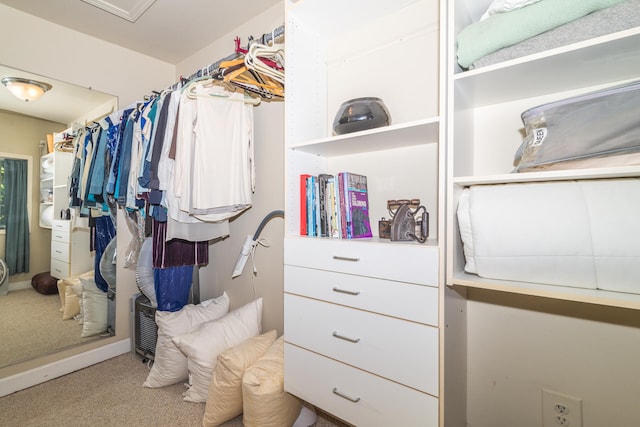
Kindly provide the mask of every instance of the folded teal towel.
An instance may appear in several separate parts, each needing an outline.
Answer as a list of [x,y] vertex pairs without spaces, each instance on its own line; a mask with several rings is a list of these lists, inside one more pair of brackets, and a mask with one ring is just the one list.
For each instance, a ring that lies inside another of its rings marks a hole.
[[554,28],[580,18],[595,11],[620,3],[625,0],[542,0],[538,2],[514,11],[496,14],[485,20],[471,24],[463,29],[457,37],[457,56],[459,65],[465,69],[470,67],[475,61],[484,56],[505,47],[510,46]]

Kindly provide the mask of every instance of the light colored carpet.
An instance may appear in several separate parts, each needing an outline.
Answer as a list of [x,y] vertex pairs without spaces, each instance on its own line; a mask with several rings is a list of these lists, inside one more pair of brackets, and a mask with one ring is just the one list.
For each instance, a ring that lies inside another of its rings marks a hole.
[[[158,389],[150,389],[141,387],[148,374],[148,369],[141,358],[130,352],[98,364],[16,393],[0,398],[0,425],[7,427],[58,427],[62,426],[85,427],[119,427],[123,426],[150,427],[196,427],[201,425],[205,407],[204,403],[197,404],[183,401],[181,395],[184,390],[183,383]],[[320,412],[315,427],[343,427],[344,425]],[[221,425],[225,427],[243,427],[241,416]]]
[[44,355],[48,353],[95,339],[97,337],[81,338],[82,326],[74,319],[62,320],[61,305],[59,294],[43,295],[30,288],[12,291],[4,296],[0,296],[0,347],[0,366],[5,366],[14,362]]

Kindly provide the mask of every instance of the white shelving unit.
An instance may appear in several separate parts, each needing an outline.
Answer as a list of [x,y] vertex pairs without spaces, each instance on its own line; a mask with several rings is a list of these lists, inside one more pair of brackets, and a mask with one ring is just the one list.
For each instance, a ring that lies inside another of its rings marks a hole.
[[[90,251],[90,232],[85,220],[71,218],[67,219],[61,219],[61,212],[69,207],[69,195],[68,180],[73,168],[74,156],[72,152],[56,150],[41,157],[40,162],[41,179],[40,184],[40,227],[52,229],[51,240],[51,254],[50,271],[52,276],[61,279],[87,272],[94,266],[94,253]],[[46,209],[53,209],[52,213],[46,214],[52,221],[43,221],[43,214]],[[54,142],[62,142],[64,133],[54,134]]]
[[[354,425],[444,426],[446,404],[444,372],[450,361],[461,362],[457,357],[444,361],[445,335],[443,331],[447,289],[444,285],[444,138],[442,72],[444,68],[441,27],[445,7],[435,0],[366,1],[286,0],[286,27],[285,190],[285,390]],[[370,219],[374,237],[369,239],[335,239],[300,236],[300,174],[338,173],[346,171],[367,175]],[[419,198],[430,214],[429,240],[423,245],[416,242],[393,242],[377,237],[377,221],[388,216],[386,200]],[[331,124],[342,102],[359,97],[381,97],[392,116],[390,126],[335,136]]]
[[[429,235],[436,239],[438,234],[439,135],[440,131],[439,104],[439,19],[437,1],[402,0],[390,5],[385,2],[350,2],[347,6],[338,1],[319,2],[306,0],[297,2],[287,1],[287,96],[286,113],[287,181],[286,190],[287,232],[290,236],[297,231],[299,175],[351,171],[368,177],[370,204],[370,218],[374,228],[381,216],[389,217],[386,207],[386,200],[402,198],[419,198],[429,211],[432,224]],[[390,112],[392,126],[338,136],[332,136],[332,122],[343,101],[364,96],[381,97]],[[402,82],[405,74],[416,80],[408,86]]]
[[469,71],[463,71],[456,63],[454,42],[460,30],[477,19],[491,1],[455,0],[448,4],[448,90],[447,171],[447,284],[488,289],[598,304],[640,309],[640,295],[538,284],[484,279],[464,272],[464,259],[456,221],[457,199],[462,188],[472,185],[522,182],[617,178],[640,176],[640,167],[615,167],[511,174],[513,157],[522,140],[520,113],[532,107],[640,78],[640,28],[631,29]]
[[61,279],[77,275],[88,272],[93,268],[95,260],[95,253],[89,250],[90,233],[88,227],[73,227],[73,221],[56,219],[53,222],[51,246],[51,253],[50,274],[54,277]]
[[[53,214],[44,214],[54,219],[60,218],[60,214],[61,210],[68,207],[68,195],[67,182],[73,163],[73,153],[58,151],[54,151],[41,157],[40,162],[40,215],[40,227],[52,229],[51,224],[47,221],[43,221],[43,214],[46,209],[51,209]],[[45,165],[49,166],[45,171]]]

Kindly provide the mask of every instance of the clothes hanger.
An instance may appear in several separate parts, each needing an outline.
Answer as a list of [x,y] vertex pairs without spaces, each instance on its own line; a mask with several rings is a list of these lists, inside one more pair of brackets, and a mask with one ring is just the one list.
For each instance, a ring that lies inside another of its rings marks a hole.
[[[245,49],[240,46],[240,38],[236,37],[234,40],[236,44],[236,53],[241,54],[245,56],[249,53],[249,49]],[[275,69],[283,69],[278,63],[271,60],[267,58],[263,59],[267,65]],[[249,48],[251,47],[253,39],[250,39],[249,44]]]
[[[241,99],[230,96],[229,92],[233,92],[219,83],[216,79],[210,78],[202,79],[188,84],[186,90],[187,97],[192,99],[201,98],[215,100],[223,100],[239,102],[240,101],[250,105],[256,106],[261,103],[261,98],[257,97],[253,97],[246,95]],[[205,94],[197,93],[198,86],[205,86],[206,84],[220,86],[227,92],[210,92]]]
[[273,73],[263,74],[253,67],[248,67],[246,63],[246,58],[241,59],[239,58],[224,64],[220,64],[229,66],[221,73],[223,81],[235,84],[245,89],[249,87],[253,89],[252,92],[257,93],[261,96],[267,99],[273,99],[273,95],[282,99],[284,95],[283,77],[281,81],[277,80],[280,74],[275,74],[277,82],[269,77],[273,77]]
[[260,76],[250,72],[253,70],[250,70],[246,68],[236,70],[226,76],[224,80],[233,84],[240,85],[244,88],[248,86],[261,90],[260,94],[267,92],[272,96],[268,96],[268,99],[271,99],[273,95],[280,97],[284,97],[284,88],[276,82],[267,79],[266,76]]
[[284,52],[282,49],[278,48],[273,49],[263,45],[255,44],[250,47],[249,51],[245,57],[245,65],[249,68],[263,75],[267,75],[281,83],[284,84],[284,67],[278,65],[277,69],[273,67],[266,61],[267,56],[274,59],[269,62],[279,64],[284,62]]

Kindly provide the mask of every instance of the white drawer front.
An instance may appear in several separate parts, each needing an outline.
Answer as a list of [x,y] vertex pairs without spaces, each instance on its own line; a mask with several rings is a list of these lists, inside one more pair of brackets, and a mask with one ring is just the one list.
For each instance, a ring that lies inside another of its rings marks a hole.
[[67,243],[71,242],[70,241],[70,233],[66,230],[59,230],[55,228],[52,228],[52,241]]
[[414,390],[302,349],[285,342],[285,390],[356,426],[377,427],[401,426],[406,427],[438,427],[438,399],[427,394]]
[[287,341],[428,393],[438,396],[438,332],[436,328],[338,305],[293,295],[285,294],[285,313],[284,322]]
[[438,326],[438,289],[433,287],[352,275],[285,265],[284,270],[284,291],[366,310],[431,325]]
[[285,264],[340,272],[433,286],[438,286],[438,247],[409,243],[392,242],[386,243],[366,241],[311,238],[286,238],[284,248],[284,254]]
[[64,232],[68,235],[71,228],[70,225],[71,221],[67,220],[53,220],[52,225],[52,231],[55,231]]
[[51,255],[52,259],[56,259],[68,263],[70,262],[70,248],[69,243],[55,241],[51,241]]
[[66,278],[70,276],[69,271],[70,273],[70,264],[66,262],[56,259],[52,258],[50,266],[50,274],[54,277],[60,279]]

